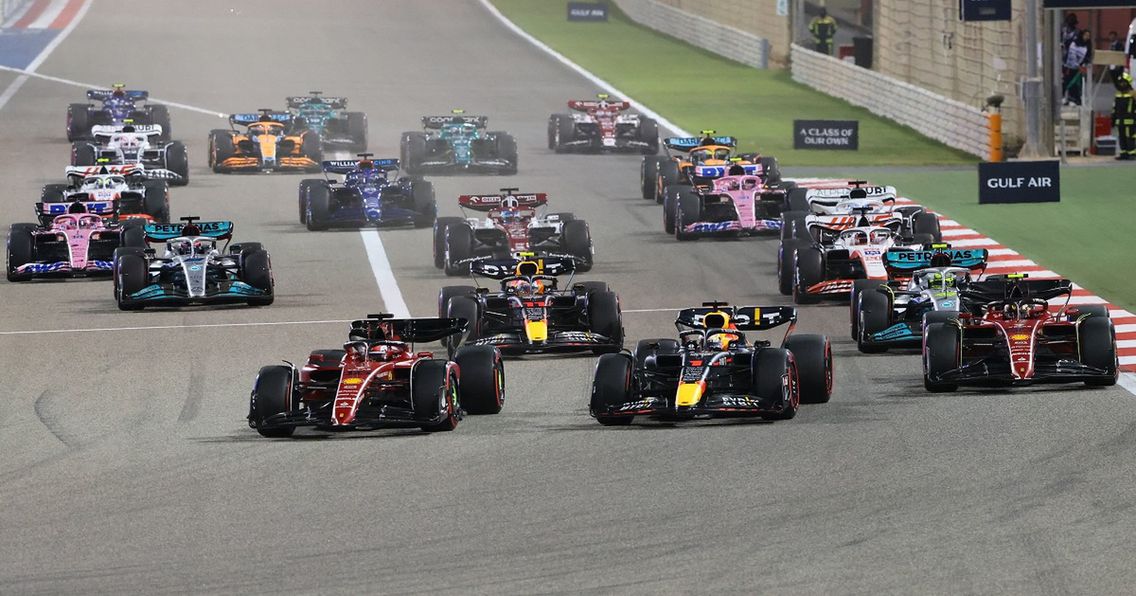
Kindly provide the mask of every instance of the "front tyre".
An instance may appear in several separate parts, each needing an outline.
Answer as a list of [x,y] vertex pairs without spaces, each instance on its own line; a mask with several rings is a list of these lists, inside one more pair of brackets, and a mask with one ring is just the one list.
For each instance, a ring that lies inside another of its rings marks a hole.
[[283,438],[293,435],[295,427],[290,425],[270,426],[267,421],[274,416],[293,413],[293,377],[292,370],[289,366],[275,365],[262,367],[259,372],[250,399],[250,410],[249,419],[261,436],[272,438]]
[[499,413],[503,406],[505,395],[504,367],[500,351],[492,346],[464,346],[459,348],[454,358],[459,368],[460,402],[465,411],[472,415],[491,415]]
[[590,401],[590,412],[602,426],[623,426],[631,424],[633,415],[613,415],[612,412],[617,411],[631,399],[632,362],[630,357],[621,353],[601,355],[595,370]]

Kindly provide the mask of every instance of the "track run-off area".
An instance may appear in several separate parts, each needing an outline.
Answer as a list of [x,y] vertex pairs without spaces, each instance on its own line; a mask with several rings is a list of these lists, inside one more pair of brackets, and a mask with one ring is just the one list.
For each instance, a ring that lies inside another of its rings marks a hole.
[[[660,207],[639,197],[637,156],[556,155],[546,149],[545,122],[569,98],[592,96],[599,85],[521,37],[478,1],[299,2],[275,1],[164,3],[98,0],[77,5],[74,19],[28,61],[0,74],[0,154],[6,176],[2,223],[31,221],[41,185],[60,179],[68,157],[63,113],[88,85],[146,88],[172,108],[173,137],[187,142],[191,158],[191,185],[171,190],[171,213],[235,221],[235,239],[262,241],[271,254],[278,298],[271,307],[118,311],[108,282],[85,280],[0,285],[0,351],[7,376],[0,418],[0,593],[240,592],[399,593],[674,592],[817,593],[1124,593],[1136,582],[1132,566],[1136,407],[1126,389],[1066,386],[930,395],[922,387],[917,353],[860,355],[847,334],[847,308],[833,304],[801,308],[801,331],[828,333],[835,350],[836,388],[831,403],[805,407],[794,421],[600,427],[586,412],[594,357],[528,357],[506,361],[507,404],[498,416],[468,418],[451,434],[392,431],[268,441],[246,426],[248,394],[258,367],[343,344],[347,321],[381,310],[431,316],[439,286],[453,283],[432,267],[429,230],[308,232],[295,218],[297,175],[215,176],[205,166],[207,132],[222,125],[221,114],[280,106],[284,97],[316,89],[346,97],[370,119],[370,149],[378,156],[397,156],[400,132],[417,129],[419,117],[458,108],[489,116],[491,126],[517,137],[521,169],[515,177],[433,177],[441,215],[458,215],[456,196],[512,186],[549,195],[550,207],[590,221],[597,266],[583,278],[607,281],[620,296],[628,339],[672,336],[674,309],[713,299],[761,306],[786,303],[775,287],[776,237],[681,243],[662,233]],[[947,221],[943,230],[954,242],[981,241]],[[1007,247],[993,262],[1028,269]]]

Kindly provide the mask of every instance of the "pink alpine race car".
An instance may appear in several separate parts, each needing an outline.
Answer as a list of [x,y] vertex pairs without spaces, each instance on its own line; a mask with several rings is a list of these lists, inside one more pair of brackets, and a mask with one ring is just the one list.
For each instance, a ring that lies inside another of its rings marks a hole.
[[145,247],[144,219],[133,219],[120,223],[105,219],[97,214],[87,212],[82,203],[74,203],[68,213],[57,216],[46,226],[29,223],[16,223],[10,227],[7,244],[7,280],[12,281],[26,281],[36,277],[76,277],[112,273],[113,253],[121,246]]
[[689,240],[708,235],[723,235],[746,236],[760,233],[780,231],[782,225],[781,214],[784,208],[785,185],[768,186],[761,173],[761,165],[735,165],[727,169],[719,166],[697,167],[697,175],[709,179],[705,187],[678,186],[666,192],[663,210],[664,230],[679,240]]

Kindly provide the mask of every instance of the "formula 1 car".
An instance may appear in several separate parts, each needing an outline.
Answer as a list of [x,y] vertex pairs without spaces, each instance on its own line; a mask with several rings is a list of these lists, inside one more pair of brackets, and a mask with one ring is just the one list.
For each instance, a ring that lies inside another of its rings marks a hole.
[[41,202],[35,206],[42,225],[48,225],[55,217],[69,212],[73,203],[78,202],[83,204],[86,212],[108,217],[139,217],[161,222],[169,221],[169,183],[163,179],[154,180],[149,178],[148,172],[136,164],[107,165],[105,161],[96,166],[71,166],[64,170],[69,183],[45,185],[41,191]]
[[890,347],[910,347],[920,345],[925,325],[956,317],[960,307],[959,291],[981,275],[987,266],[988,253],[986,249],[951,249],[947,244],[933,244],[928,251],[894,247],[883,254],[883,263],[889,274],[889,281],[855,280],[850,307],[852,335],[862,353],[884,352]]
[[852,221],[846,222],[842,220],[834,224],[826,222],[809,222],[809,236],[781,240],[778,257],[778,277],[779,289],[784,295],[792,294],[797,305],[811,303],[823,298],[848,299],[856,280],[888,280],[888,272],[883,262],[883,254],[894,246],[921,247],[935,243],[931,235],[901,236],[898,230],[900,220],[891,218],[892,228],[873,224],[870,213],[863,212],[852,215]]
[[760,166],[735,164],[730,166],[695,166],[693,176],[706,182],[697,186],[667,186],[663,209],[664,231],[680,240],[689,240],[708,235],[746,236],[781,230],[781,214],[784,206],[786,190],[795,186],[768,187],[762,177],[745,172],[757,170]]
[[[285,112],[275,112],[269,109],[260,109],[258,113],[233,114],[228,118],[232,129],[215,129],[210,132],[209,149],[209,165],[215,173],[290,171],[302,171],[319,172],[322,159],[320,135],[312,130],[295,128],[292,114]],[[237,130],[236,126],[243,126],[247,129],[242,132]]]
[[498,414],[505,400],[504,369],[500,353],[490,346],[462,346],[451,359],[436,358],[432,352],[416,351],[414,343],[438,341],[462,332],[468,322],[458,319],[395,319],[391,314],[373,314],[351,323],[348,341],[339,349],[313,350],[304,366],[298,369],[292,364],[264,366],[258,373],[250,398],[248,422],[264,437],[290,437],[297,427],[307,426],[326,431],[370,430],[391,427],[420,427],[424,432],[452,431],[466,414]]
[[[648,339],[639,341],[635,351],[603,355],[596,365],[589,413],[602,425],[627,425],[637,416],[670,421],[716,418],[757,417],[769,420],[793,419],[801,403],[826,403],[831,398],[833,375],[831,345],[824,335],[793,334],[798,315],[793,307],[733,307],[721,302],[707,302],[701,307],[681,310],[675,322],[680,339]],[[744,331],[766,331],[788,323],[780,348],[765,340],[749,342]]]
[[593,262],[593,247],[588,226],[585,221],[576,219],[572,213],[537,214],[537,208],[547,205],[547,195],[543,193],[515,194],[518,189],[504,187],[499,195],[461,195],[458,200],[461,208],[488,213],[484,219],[473,217],[439,217],[435,223],[433,248],[435,266],[444,270],[448,276],[469,274],[469,259],[488,256],[506,258],[519,252],[555,253],[571,255],[575,258],[575,271],[585,272],[591,269]]
[[[139,106],[139,102],[149,101],[149,92],[142,90],[127,90],[122,83],[115,83],[110,90],[93,89],[85,92],[89,102],[69,104],[67,115],[67,139],[72,142],[92,138],[92,127],[98,125],[121,126],[131,119],[135,124],[146,125],[156,125],[161,132],[158,140],[169,141],[172,130],[167,106],[152,104]],[[101,108],[94,106],[91,101],[102,102]]]
[[99,215],[88,213],[83,203],[77,202],[70,205],[67,213],[55,216],[48,226],[30,223],[15,223],[10,228],[7,244],[7,279],[12,282],[25,281],[38,277],[76,277],[111,273],[114,250],[120,247],[146,247],[142,220],[127,220],[121,223],[108,221]]
[[658,124],[654,119],[632,113],[623,113],[631,107],[629,102],[611,99],[607,93],[599,93],[596,100],[569,100],[567,104],[572,113],[550,115],[548,126],[548,147],[557,153],[574,152],[632,152],[653,155],[659,152]]
[[470,273],[500,281],[500,292],[471,286],[444,286],[439,295],[439,313],[451,318],[463,318],[471,322],[463,343],[475,345],[492,345],[509,354],[544,353],[590,350],[597,355],[622,349],[624,334],[618,297],[602,282],[569,283],[567,289],[559,289],[557,276],[574,273],[574,260],[570,257],[551,256],[541,257],[523,253],[518,258],[508,259],[483,258],[472,261]]
[[145,176],[150,179],[163,179],[175,186],[183,186],[189,183],[188,151],[181,141],[162,142],[157,139],[163,133],[158,125],[136,125],[129,119],[123,126],[96,125],[91,128],[92,141],[77,141],[72,144],[71,164],[75,166],[91,166],[103,163],[116,165],[135,164],[145,170]]
[[[146,224],[144,228],[146,242],[166,242],[166,251],[161,258],[151,249],[128,247],[115,249],[113,265],[114,292],[120,310],[137,310],[149,306],[171,306],[240,303],[256,306],[270,305],[274,299],[274,284],[268,252],[257,241],[229,245],[234,223],[227,221],[200,222],[198,217],[183,217],[180,224]],[[226,240],[225,246],[218,249],[217,240]]]
[[[1091,386],[1110,386],[1117,383],[1119,372],[1115,329],[1105,304],[1069,308],[1068,303],[1072,293],[1072,282],[1065,279],[1029,279],[1023,274],[1013,274],[971,283],[959,292],[965,309],[949,321],[929,324],[924,331],[923,352],[924,386],[931,392],[955,391],[960,385],[993,386],[1018,386],[1045,383],[1083,382]],[[1058,309],[1052,309],[1050,302],[1064,296],[1066,301]]]
[[848,188],[827,188],[821,189],[799,188],[788,191],[786,210],[782,215],[782,239],[797,237],[807,237],[810,225],[817,224],[833,229],[842,229],[855,226],[864,214],[873,225],[892,227],[902,236],[915,236],[930,237],[933,242],[942,242],[939,218],[919,205],[896,206],[897,192],[893,186],[865,186],[867,181],[850,181]]
[[717,176],[725,175],[724,170],[732,165],[746,166],[745,175],[761,176],[766,187],[776,188],[782,181],[778,163],[774,157],[762,156],[756,153],[736,153],[737,138],[729,136],[717,136],[714,130],[704,130],[701,137],[672,137],[664,139],[663,144],[666,150],[664,155],[644,157],[641,166],[641,185],[643,198],[662,204],[668,194],[666,188],[677,186],[709,186],[709,180],[696,176],[695,166],[722,166]]
[[[322,230],[331,227],[347,227],[405,225],[424,227],[433,225],[437,210],[432,182],[406,177],[391,178],[391,174],[399,171],[399,161],[393,158],[373,160],[370,153],[361,153],[358,160],[336,160],[322,162],[325,179],[305,179],[299,183],[299,219],[311,230]],[[327,174],[339,174],[344,176],[342,183]]]
[[365,152],[368,144],[368,123],[366,113],[346,111],[347,98],[323,96],[321,91],[310,91],[308,96],[295,96],[286,98],[288,108],[294,119],[295,127],[306,128],[318,134],[324,148],[343,148],[352,152]]
[[518,161],[517,145],[514,136],[501,131],[486,131],[488,118],[484,116],[469,116],[456,109],[451,116],[426,116],[421,119],[425,132],[405,132],[401,138],[401,161],[407,172],[414,174],[437,173],[485,173],[511,175],[517,173]]

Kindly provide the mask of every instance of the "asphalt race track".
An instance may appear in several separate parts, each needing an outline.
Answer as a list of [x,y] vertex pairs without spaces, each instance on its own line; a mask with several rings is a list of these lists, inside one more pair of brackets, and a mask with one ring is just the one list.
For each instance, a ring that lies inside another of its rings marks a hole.
[[[1123,593],[1135,586],[1136,405],[1124,389],[1059,388],[929,395],[922,389],[917,355],[860,356],[848,337],[846,308],[834,305],[803,308],[801,330],[828,332],[836,348],[836,392],[830,404],[804,407],[795,421],[602,428],[587,413],[593,357],[537,358],[507,361],[507,403],[500,416],[467,418],[454,433],[376,432],[282,441],[263,439],[245,424],[248,394],[258,367],[344,342],[347,320],[384,308],[359,231],[309,233],[296,220],[296,175],[220,176],[205,169],[206,133],[225,121],[197,112],[172,109],[174,136],[188,142],[193,170],[190,187],[172,189],[172,213],[235,220],[237,240],[260,240],[272,253],[278,293],[274,306],[118,312],[107,281],[0,283],[0,352],[5,373],[0,430],[0,593],[333,592],[432,593],[657,592],[874,593]],[[514,177],[433,177],[444,215],[457,214],[456,195],[513,186],[550,193],[551,207],[590,221],[598,262],[587,278],[606,280],[620,293],[629,339],[672,335],[673,312],[657,312],[714,298],[749,304],[783,304],[774,284],[776,239],[679,243],[662,233],[660,208],[638,197],[638,157],[554,156],[545,146],[545,120],[569,98],[591,96],[593,86],[508,31],[475,1],[297,2],[156,2],[98,1],[39,71],[103,86],[120,80],[170,100],[223,113],[282,105],[284,96],[321,88],[369,114],[372,151],[397,157],[399,132],[417,129],[419,116],[460,108],[489,115],[491,128],[511,131],[520,142],[520,174]],[[30,220],[40,185],[60,178],[68,156],[63,114],[83,89],[32,78],[0,112],[0,159],[5,173],[2,224]],[[380,232],[400,289],[413,314],[432,315],[444,276],[432,267],[429,231]]]

